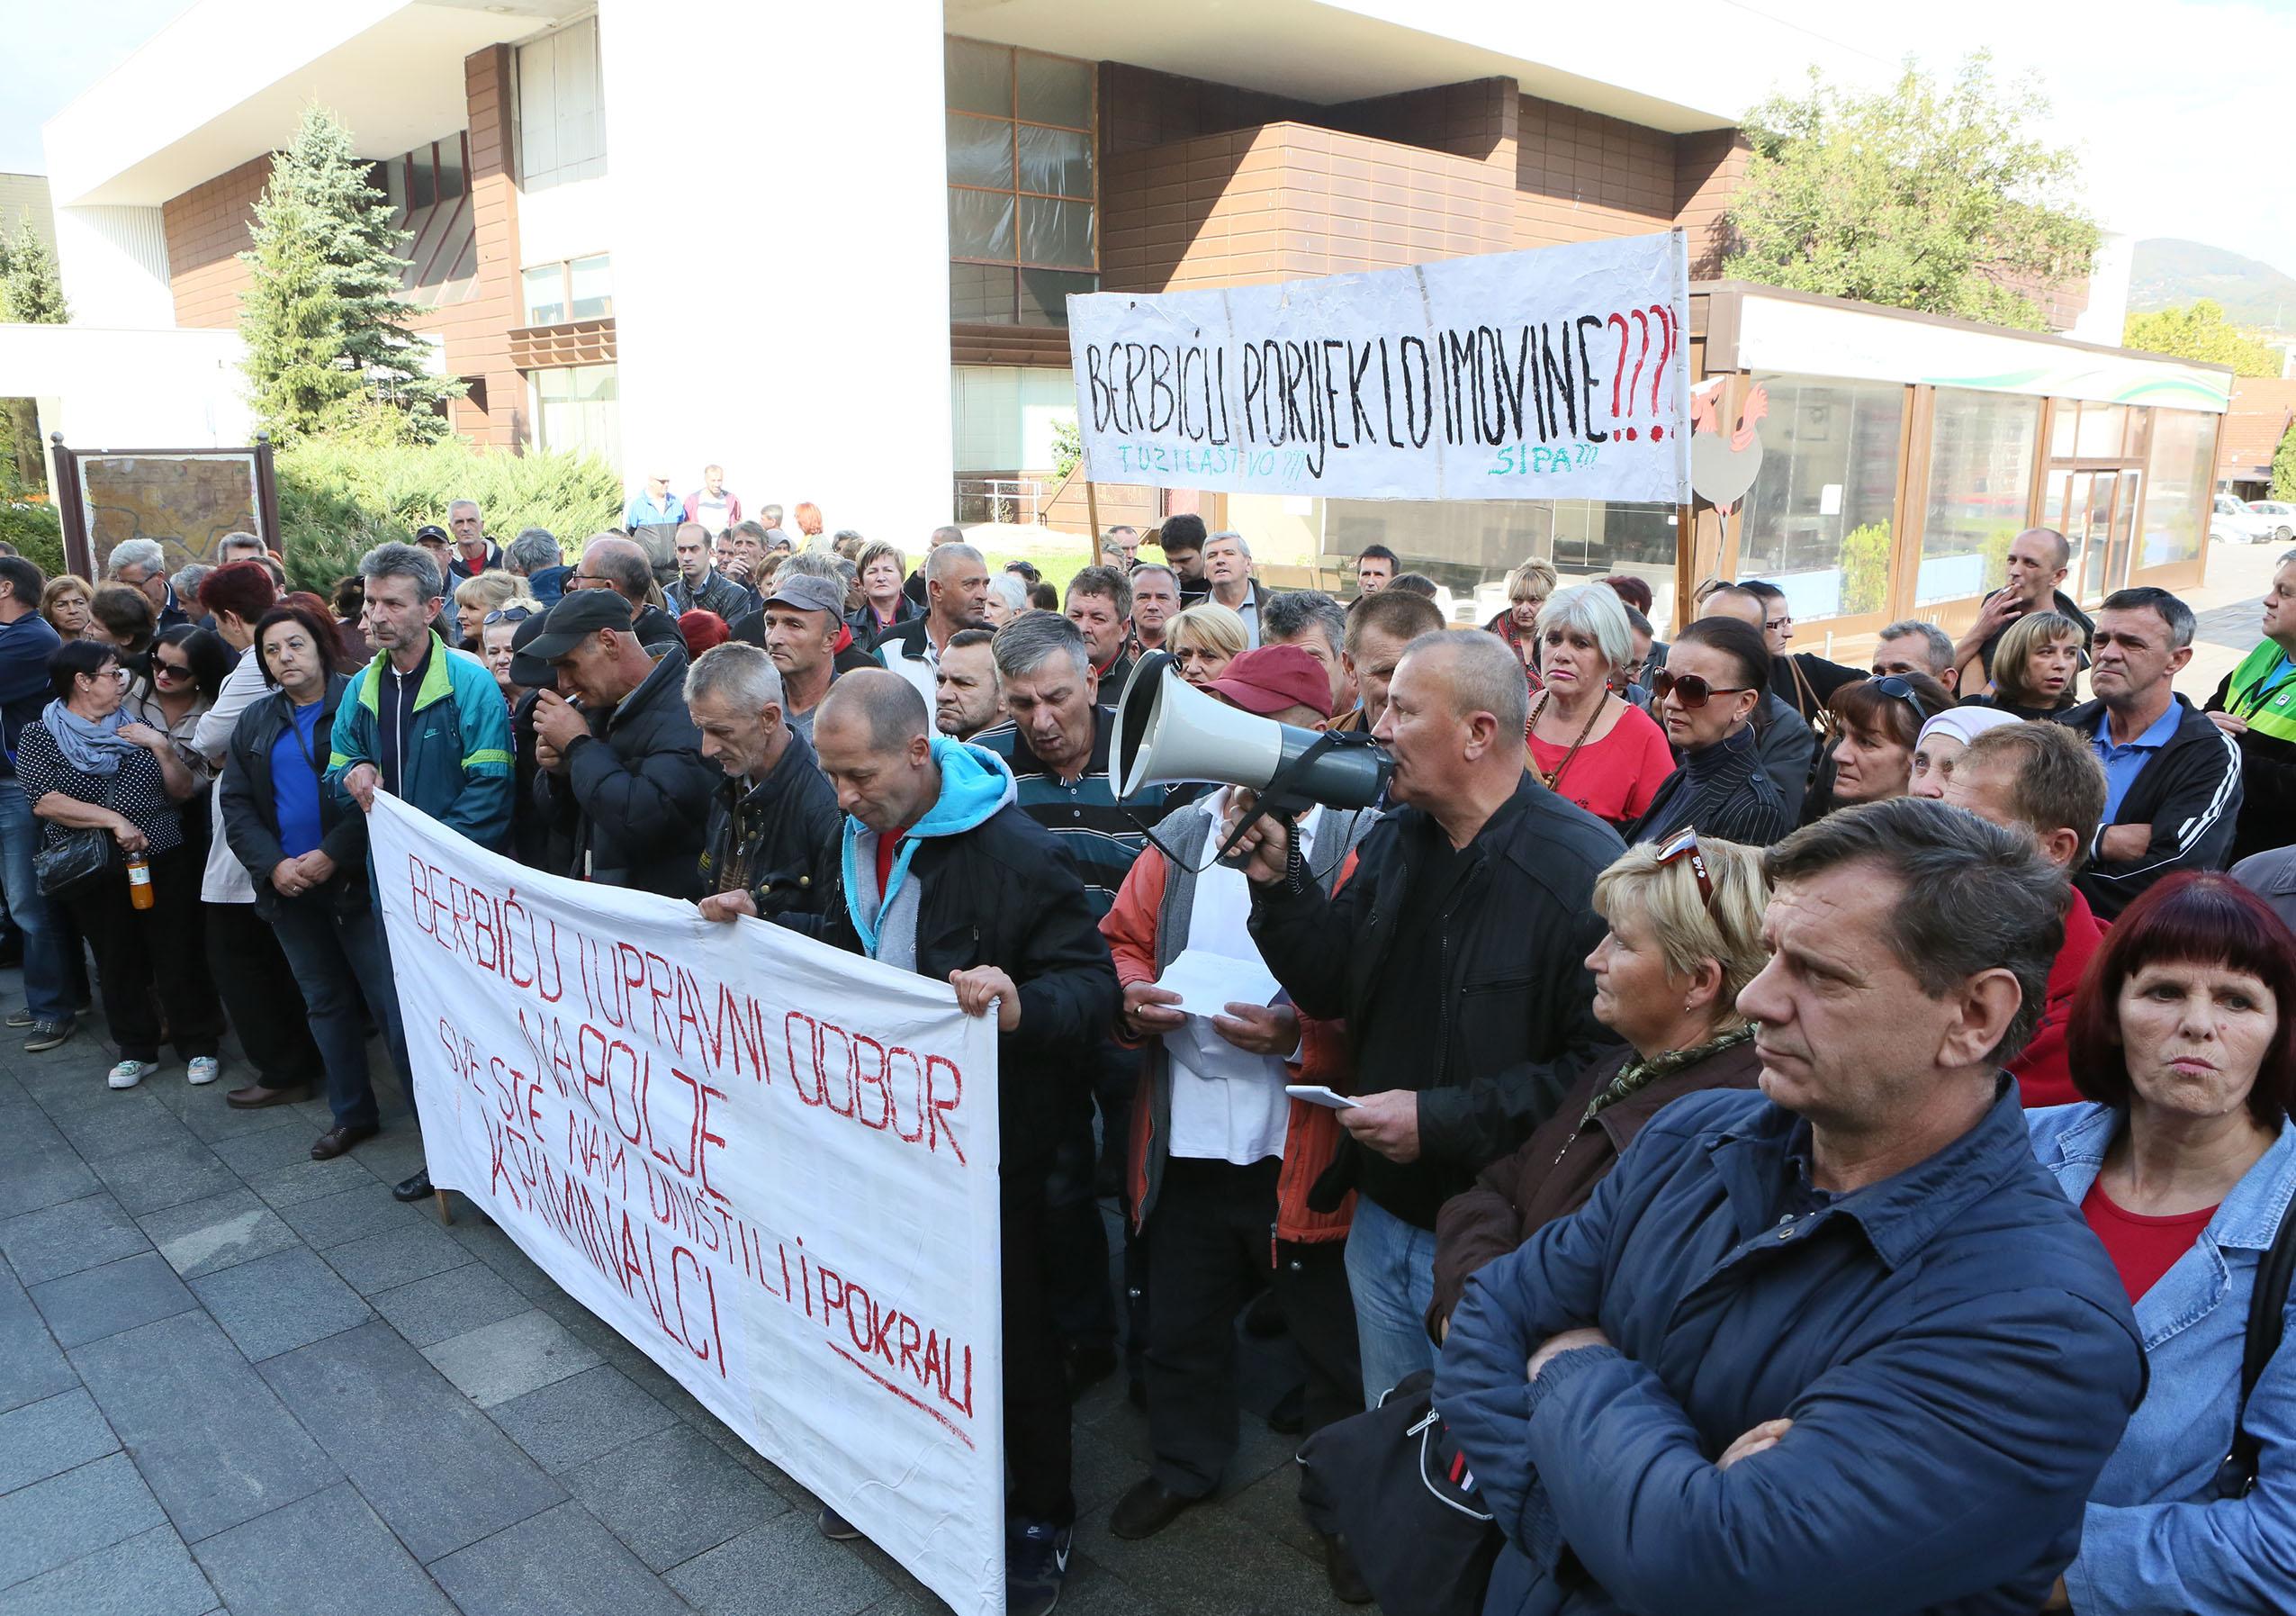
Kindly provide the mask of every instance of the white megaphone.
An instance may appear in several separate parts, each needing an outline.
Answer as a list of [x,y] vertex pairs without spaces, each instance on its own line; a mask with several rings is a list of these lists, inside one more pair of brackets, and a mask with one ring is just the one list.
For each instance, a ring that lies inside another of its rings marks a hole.
[[1249,713],[1207,696],[1182,680],[1168,653],[1154,652],[1141,657],[1116,705],[1109,779],[1121,799],[1150,784],[1211,781],[1246,787],[1258,794],[1262,811],[1291,818],[1311,805],[1353,809],[1378,802],[1393,767],[1390,757],[1366,736],[1302,729]]

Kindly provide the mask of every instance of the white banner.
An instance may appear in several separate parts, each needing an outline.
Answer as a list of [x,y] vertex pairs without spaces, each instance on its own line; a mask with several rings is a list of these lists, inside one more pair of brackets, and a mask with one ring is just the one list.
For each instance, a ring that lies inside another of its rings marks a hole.
[[1085,464],[1095,481],[1243,492],[1394,500],[1592,499],[1678,504],[1688,501],[1688,272],[1685,238],[1679,232],[1450,259],[1409,268],[1153,296],[1103,293],[1068,299],[1073,366]]
[[994,1025],[959,1013],[950,989],[754,921],[709,925],[683,903],[540,874],[482,849],[380,793],[369,825],[433,1182],[464,1192],[568,1291],[644,1350],[755,1449],[822,1497],[961,1613],[1003,1611],[1004,1575],[997,1086]]

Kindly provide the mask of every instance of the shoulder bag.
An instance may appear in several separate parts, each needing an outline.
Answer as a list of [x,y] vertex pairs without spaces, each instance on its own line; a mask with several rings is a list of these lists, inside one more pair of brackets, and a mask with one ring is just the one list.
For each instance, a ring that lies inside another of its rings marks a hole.
[[91,826],[66,828],[54,846],[44,846],[33,859],[36,882],[42,896],[61,901],[87,894],[105,878],[124,871],[124,859],[112,831]]
[[2220,1500],[2245,1497],[2256,1482],[2260,1443],[2244,1426],[2245,1406],[2266,1365],[2280,1348],[2292,1269],[2296,1269],[2296,1206],[2284,1210],[2272,1243],[2259,1261],[2248,1314],[2231,1449],[2217,1472],[2216,1489]]

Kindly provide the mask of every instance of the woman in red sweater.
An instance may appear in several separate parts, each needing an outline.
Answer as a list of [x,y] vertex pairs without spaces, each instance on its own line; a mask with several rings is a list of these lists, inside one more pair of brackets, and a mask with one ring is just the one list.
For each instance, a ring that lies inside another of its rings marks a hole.
[[1606,584],[1593,582],[1556,591],[1538,613],[1536,634],[1544,686],[1532,699],[1526,737],[1529,767],[1543,783],[1621,831],[1640,818],[1675,764],[1663,732],[1653,719],[1612,690],[1621,671],[1633,660],[1631,628],[1618,596]]

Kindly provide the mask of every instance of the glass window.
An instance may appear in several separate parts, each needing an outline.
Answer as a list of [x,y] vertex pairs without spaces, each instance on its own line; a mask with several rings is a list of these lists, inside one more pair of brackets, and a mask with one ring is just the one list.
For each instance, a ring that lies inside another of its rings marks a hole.
[[2217,418],[2199,411],[2154,410],[2148,464],[2150,484],[2145,501],[2140,569],[2197,561],[2206,537],[2218,423]]
[[1093,122],[1093,69],[1087,62],[1022,51],[1018,53],[1018,116],[1026,121],[1088,131]]
[[428,145],[415,148],[409,155],[410,172],[410,211],[419,211],[431,207],[437,200],[436,177],[433,164],[433,148]]
[[950,251],[958,257],[998,259],[1009,262],[1014,258],[1013,217],[1015,199],[1011,194],[952,189],[949,191]]
[[945,103],[950,109],[1009,118],[1013,113],[1013,50],[950,36],[945,40]]
[[561,323],[568,318],[564,289],[564,266],[557,263],[527,269],[523,273],[522,279],[526,325],[536,326]]
[[457,134],[436,143],[437,197],[443,203],[462,197],[466,188],[466,176],[461,135]]
[[1098,279],[1095,274],[1031,268],[1019,271],[1021,288],[1020,323],[1025,326],[1066,328],[1067,324],[1067,298],[1072,294],[1090,293],[1098,291]]
[[568,267],[572,289],[571,318],[576,320],[601,319],[613,313],[609,255],[599,254],[572,261]]
[[1808,621],[1881,610],[1886,603],[1905,389],[1897,384],[1821,379],[1785,375],[1757,375],[1752,383],[1762,389],[1768,408],[1757,427],[1764,454],[1741,519],[1737,575],[1768,581],[1783,590],[1796,619]]
[[2008,546],[2024,525],[2039,442],[2039,399],[1941,387],[1934,394],[1934,417],[1921,562],[1915,593],[1917,606],[1977,596],[2004,581]]
[[606,173],[606,144],[595,15],[518,48],[518,175],[521,186],[530,192]]
[[2127,406],[2084,402],[2081,407],[2075,449],[2076,456],[2082,458],[2114,458],[2121,455],[2127,427]]
[[373,182],[387,197],[394,217],[403,217],[407,205],[406,160],[403,156],[388,159],[377,164]]
[[1011,324],[1015,322],[1014,293],[1014,271],[1009,267],[954,262],[950,264],[950,320],[956,323],[989,324]]
[[1014,124],[952,113],[946,115],[947,176],[949,183],[1010,190],[1013,182]]
[[1019,257],[1025,263],[1088,268],[1094,265],[1093,210],[1090,203],[1022,196],[1018,199],[1020,230]]
[[1019,187],[1022,191],[1090,200],[1093,195],[1092,137],[1083,132],[1024,125],[1019,127]]
[[[1571,582],[1623,572],[1644,577],[1654,590],[1654,622],[1662,629],[1672,619],[1677,512],[1671,506],[1577,501],[1400,502],[1332,499],[1325,501],[1321,546],[1327,566],[1376,542],[1396,550],[1406,569],[1425,573],[1452,594],[1451,621],[1487,622],[1505,608],[1505,576],[1526,557],[1545,556]],[[1346,569],[1352,592],[1352,560]]]
[[530,376],[534,402],[533,415],[536,447],[550,449],[587,449],[613,465],[619,465],[617,366],[606,365],[536,371]]

